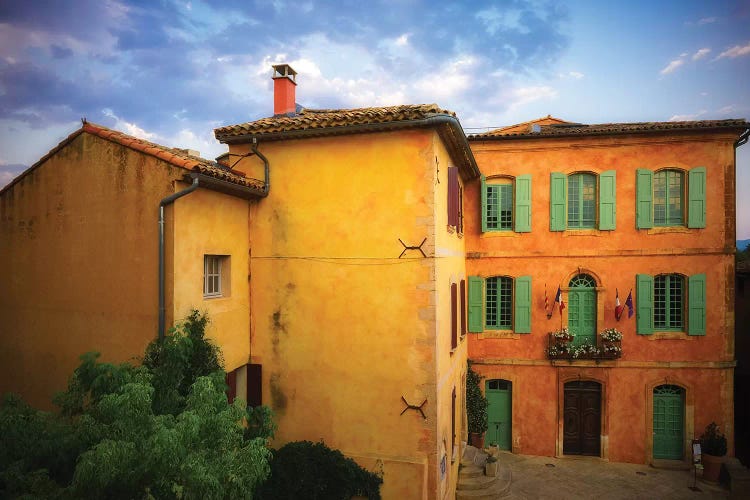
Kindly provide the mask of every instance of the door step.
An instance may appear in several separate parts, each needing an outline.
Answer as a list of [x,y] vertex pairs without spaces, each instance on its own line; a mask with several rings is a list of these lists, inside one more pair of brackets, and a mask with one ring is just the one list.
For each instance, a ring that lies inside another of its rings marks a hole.
[[462,459],[457,486],[456,499],[461,500],[467,499],[494,500],[510,493],[511,479],[511,469],[506,465],[498,464],[497,475],[493,477],[485,475],[485,466],[488,455],[482,451],[468,445]]

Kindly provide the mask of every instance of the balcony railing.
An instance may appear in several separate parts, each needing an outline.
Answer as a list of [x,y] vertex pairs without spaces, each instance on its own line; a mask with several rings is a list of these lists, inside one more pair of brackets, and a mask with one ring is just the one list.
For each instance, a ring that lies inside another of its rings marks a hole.
[[548,346],[546,352],[548,359],[583,360],[608,360],[620,358],[622,355],[622,349],[621,340],[607,340],[598,336],[597,339],[597,345],[588,344],[574,345],[573,339],[573,335],[561,335],[560,332],[549,333]]

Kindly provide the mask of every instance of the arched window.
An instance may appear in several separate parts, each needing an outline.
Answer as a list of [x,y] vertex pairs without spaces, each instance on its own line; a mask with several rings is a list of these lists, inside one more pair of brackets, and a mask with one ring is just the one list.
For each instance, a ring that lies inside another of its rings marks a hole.
[[654,220],[654,225],[659,226],[678,226],[684,224],[684,172],[676,170],[662,170],[654,174],[653,181],[653,188],[654,196],[653,200]]

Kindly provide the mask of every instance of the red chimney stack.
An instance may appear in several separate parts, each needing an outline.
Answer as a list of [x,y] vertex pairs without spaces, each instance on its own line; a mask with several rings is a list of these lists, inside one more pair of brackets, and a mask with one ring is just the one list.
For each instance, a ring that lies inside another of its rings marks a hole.
[[295,113],[296,109],[295,95],[296,79],[296,72],[287,64],[273,65],[274,95],[274,115],[280,115],[284,114]]

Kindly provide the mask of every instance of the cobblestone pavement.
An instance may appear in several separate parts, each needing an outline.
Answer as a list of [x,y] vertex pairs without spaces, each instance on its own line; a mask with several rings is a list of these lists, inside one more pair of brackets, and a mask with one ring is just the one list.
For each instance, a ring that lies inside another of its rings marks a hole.
[[516,500],[527,499],[670,499],[729,499],[729,491],[716,484],[709,484],[698,479],[696,485],[701,491],[693,491],[688,487],[693,485],[693,473],[685,470],[672,470],[658,469],[645,465],[613,463],[594,458],[567,458],[561,459],[513,454],[505,452],[498,457],[500,462],[510,467],[512,472],[511,494],[503,498]]

